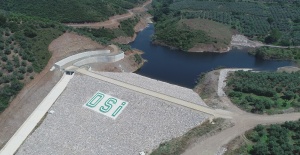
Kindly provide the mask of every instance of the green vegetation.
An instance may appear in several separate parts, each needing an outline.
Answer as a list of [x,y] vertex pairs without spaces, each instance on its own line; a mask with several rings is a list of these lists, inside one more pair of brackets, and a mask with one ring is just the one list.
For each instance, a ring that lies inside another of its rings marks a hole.
[[218,42],[216,38],[211,36],[211,35],[203,30],[203,28],[194,27],[189,25],[192,22],[186,21],[180,21],[179,14],[181,13],[177,12],[170,12],[169,6],[173,1],[168,0],[166,1],[161,0],[157,0],[152,2],[153,9],[151,13],[153,14],[154,18],[153,18],[156,23],[155,26],[156,30],[155,35],[153,38],[155,42],[166,44],[173,47],[176,47],[183,50],[188,50],[193,47],[200,44],[214,44]]
[[259,58],[265,59],[269,59],[286,60],[291,60],[295,61],[299,63],[300,61],[300,49],[298,48],[278,48],[264,47],[260,47],[262,48],[257,48],[249,52]]
[[0,14],[0,22],[1,20],[0,29],[0,58],[1,56],[0,65],[0,111],[2,111],[6,108],[13,97],[22,89],[23,85],[32,79],[36,73],[41,71],[45,67],[48,62],[51,55],[48,51],[48,46],[52,40],[53,40],[63,33],[63,28],[58,24],[46,20],[33,18],[17,14],[9,13],[4,14]]
[[[205,33],[206,33],[210,40],[204,41],[205,44],[212,44],[217,50],[226,49],[230,43],[232,37],[232,33],[229,26],[210,20],[204,19],[183,19],[178,22],[179,28],[184,29],[191,29],[192,31],[197,30],[202,31]],[[199,45],[200,41],[199,41],[195,44],[198,45]]]
[[161,144],[160,145],[158,148],[153,151],[150,155],[179,155],[183,153],[191,143],[195,139],[200,137],[208,133],[215,132],[213,131],[219,130],[220,125],[226,120],[222,119],[219,118],[214,120],[215,124],[212,124],[209,122],[208,121],[199,126],[196,127],[192,129],[182,136],[180,137],[174,138],[168,141]]
[[119,29],[124,32],[125,35],[117,35],[120,36],[133,36],[135,32],[134,31],[134,26],[139,22],[139,18],[137,16],[136,18],[132,18],[125,20],[121,21],[120,24]]
[[[152,5],[154,9],[153,9],[152,13],[154,16],[154,21],[156,21],[157,39],[164,41],[167,37],[163,38],[159,36],[168,34],[163,31],[171,27],[177,27],[178,20],[187,19],[201,19],[212,20],[227,25],[233,29],[235,29],[247,36],[255,40],[259,40],[269,44],[275,44],[285,46],[294,45],[292,46],[300,45],[300,6],[299,1],[262,1],[254,0],[250,1],[242,0],[236,1],[214,0],[178,0],[174,1],[170,0],[154,0]],[[173,20],[173,25],[167,24],[169,20]],[[179,36],[180,44],[185,38]],[[171,42],[178,47],[181,45],[176,42]],[[192,33],[196,33],[188,29],[183,29]],[[168,35],[173,39],[176,35]],[[206,40],[205,43],[209,43],[212,40]],[[171,45],[169,39],[166,43]],[[190,47],[189,42],[187,44],[189,48]]]
[[142,57],[138,54],[134,54],[134,57],[135,61],[138,65],[142,63],[143,62]]
[[258,72],[258,73],[247,71],[238,71],[230,75],[227,85],[227,89],[226,91],[231,100],[241,108],[249,112],[256,113],[264,113],[266,112],[270,114],[275,113],[279,113],[283,110],[292,107],[299,110],[300,106],[300,99],[299,95],[300,91],[300,72],[289,73],[283,72]]
[[[118,29],[76,29],[64,26],[59,23],[51,21],[50,20],[37,17],[30,17],[25,15],[8,12],[3,11],[0,15],[0,93],[0,112],[5,109],[13,98],[23,87],[23,85],[33,79],[36,73],[42,71],[47,64],[52,54],[48,50],[49,44],[63,33],[66,31],[71,31],[76,32],[81,35],[85,35],[102,44],[110,44],[112,39],[122,36],[133,36],[134,32],[133,28],[139,20],[139,17],[136,17],[122,21]],[[123,44],[121,48],[125,51],[131,48]],[[141,62],[138,58],[137,62]]]
[[75,22],[77,23],[102,21],[106,20],[111,16],[118,14],[122,14],[127,12],[126,9],[130,9],[146,0],[87,0],[89,1],[81,0],[73,0],[69,1],[61,0],[52,1],[30,0],[25,1],[15,0],[2,0],[0,3],[0,9],[8,11],[20,13],[25,14],[31,16],[35,16],[53,20],[61,22]]
[[247,138],[253,142],[253,144],[249,144],[242,146],[234,151],[235,154],[256,155],[293,155],[300,154],[300,120],[294,122],[290,121],[280,125],[278,124],[267,126],[260,125],[256,126],[253,130],[249,131],[246,135]]
[[121,36],[128,37],[132,37],[134,34],[134,26],[138,23],[139,19],[139,17],[133,17],[135,18],[131,18],[121,21],[119,27],[120,28],[115,29],[99,28],[101,29],[82,28],[73,30],[71,31],[76,31],[77,33],[82,34],[91,38],[94,40],[99,42],[103,44],[108,44],[112,41],[111,40]]
[[191,48],[198,43],[213,43],[213,39],[208,36],[204,31],[198,30],[194,30],[182,28],[179,28],[177,22],[173,20],[167,20],[167,21],[160,23],[156,23],[155,27],[156,29],[155,35],[153,39],[157,42],[162,42],[166,44],[174,47],[178,47],[178,48],[183,50],[187,50]]

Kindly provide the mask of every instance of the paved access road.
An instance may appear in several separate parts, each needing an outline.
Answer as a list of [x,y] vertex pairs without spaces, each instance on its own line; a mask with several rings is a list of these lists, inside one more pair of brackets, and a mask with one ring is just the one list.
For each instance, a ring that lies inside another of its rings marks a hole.
[[58,82],[50,92],[44,99],[40,104],[22,125],[1,150],[0,155],[13,155],[18,149],[23,142],[45,115],[46,113],[50,108],[66,87],[72,77],[73,76],[64,74],[60,81]]
[[223,146],[227,144],[232,140],[238,136],[242,135],[247,131],[253,128],[259,124],[266,124],[283,123],[286,121],[295,121],[300,119],[300,113],[294,113],[274,115],[259,115],[245,112],[233,104],[223,91],[223,89],[225,86],[224,80],[226,80],[227,73],[230,71],[245,70],[249,69],[224,69],[220,71],[218,86],[221,90],[218,89],[218,95],[222,103],[226,105],[228,110],[232,111],[232,122],[236,125],[223,131],[215,135],[209,137],[200,142],[196,143],[184,152],[183,155],[216,155],[219,149]]

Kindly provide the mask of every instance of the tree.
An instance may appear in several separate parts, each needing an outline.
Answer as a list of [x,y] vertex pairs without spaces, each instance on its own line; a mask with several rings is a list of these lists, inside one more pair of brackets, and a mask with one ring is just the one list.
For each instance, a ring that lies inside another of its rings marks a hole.
[[33,38],[37,36],[36,32],[30,29],[25,29],[24,31],[24,35],[29,38]]
[[265,43],[269,44],[277,42],[280,38],[282,34],[281,34],[279,30],[275,29],[273,29],[270,34],[270,35],[265,38]]
[[6,24],[6,20],[7,20],[5,16],[1,14],[0,15],[0,27],[2,27]]
[[23,84],[19,81],[17,80],[13,80],[11,83],[11,89],[17,92],[21,90],[23,88]]
[[252,150],[250,152],[251,154],[258,155],[268,155],[269,153],[268,148],[266,144],[261,142],[258,142],[257,144],[253,146]]
[[274,21],[274,19],[269,17],[267,20],[269,24],[272,24]]
[[34,72],[33,71],[33,67],[32,66],[28,66],[27,68],[27,72],[30,73]]

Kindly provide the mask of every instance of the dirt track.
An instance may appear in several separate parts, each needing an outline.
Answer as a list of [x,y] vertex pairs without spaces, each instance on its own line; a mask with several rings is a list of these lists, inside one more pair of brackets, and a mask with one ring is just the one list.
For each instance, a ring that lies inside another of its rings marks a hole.
[[146,8],[144,8],[152,2],[152,0],[147,0],[142,6],[133,8],[134,9],[128,10],[128,13],[120,15],[113,16],[109,18],[109,20],[101,22],[89,23],[77,24],[79,23],[69,23],[65,25],[77,28],[87,27],[92,28],[103,28],[101,27],[113,29],[118,27],[120,23],[118,22],[132,17],[138,13],[145,12],[146,10]]
[[[300,113],[295,113],[275,115],[268,116],[266,115],[259,115],[248,113],[240,109],[234,105],[226,95],[219,94],[219,98],[224,107],[226,107],[226,110],[230,111],[234,113],[232,122],[236,125],[223,131],[217,134],[199,141],[192,146],[189,147],[183,155],[198,155],[196,154],[203,155],[215,155],[218,151],[222,147],[238,136],[244,134],[244,132],[253,128],[259,124],[267,124],[282,123],[286,121],[294,121],[300,119]],[[220,71],[221,73],[218,75],[227,75],[228,70],[225,69]],[[223,83],[219,82],[218,87],[223,87]]]

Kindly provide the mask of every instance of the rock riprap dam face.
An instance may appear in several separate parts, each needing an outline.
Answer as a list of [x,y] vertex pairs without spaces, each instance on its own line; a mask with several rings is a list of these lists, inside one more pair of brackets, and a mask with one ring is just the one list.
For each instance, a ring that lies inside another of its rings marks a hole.
[[[183,107],[164,100],[141,93],[110,83],[78,73],[77,72],[71,80],[64,91],[50,109],[53,113],[47,115],[40,125],[25,141],[18,150],[17,155],[38,154],[48,155],[57,154],[85,154],[94,155],[98,154],[113,155],[136,154],[141,151],[150,152],[163,142],[182,135],[192,128],[199,125],[209,117],[206,114]],[[122,77],[123,82],[133,83],[137,86],[186,100],[190,102],[197,103],[205,106],[197,94],[190,89],[185,88],[169,84],[137,75],[133,73],[100,73],[107,77],[116,78]]]

